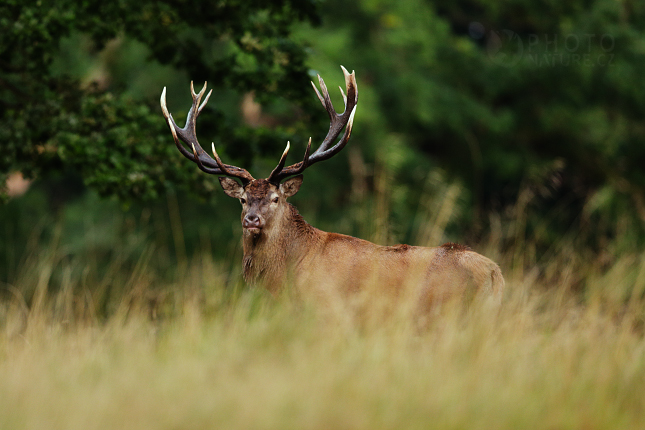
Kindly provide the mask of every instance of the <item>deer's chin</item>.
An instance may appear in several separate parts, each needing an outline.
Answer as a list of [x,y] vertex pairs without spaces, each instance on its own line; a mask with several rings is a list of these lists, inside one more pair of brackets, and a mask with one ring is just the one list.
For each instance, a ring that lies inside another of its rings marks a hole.
[[262,231],[262,228],[256,227],[253,227],[249,228],[245,228],[246,231],[255,236],[260,235]]

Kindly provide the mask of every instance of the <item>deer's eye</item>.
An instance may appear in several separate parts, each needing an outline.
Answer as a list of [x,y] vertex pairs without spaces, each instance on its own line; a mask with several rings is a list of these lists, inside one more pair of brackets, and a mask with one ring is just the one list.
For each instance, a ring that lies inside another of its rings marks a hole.
[[242,198],[240,198],[240,202],[243,204],[246,204],[246,199]]
[[272,200],[273,203],[278,203],[279,199],[280,198],[276,196],[276,198],[275,196]]

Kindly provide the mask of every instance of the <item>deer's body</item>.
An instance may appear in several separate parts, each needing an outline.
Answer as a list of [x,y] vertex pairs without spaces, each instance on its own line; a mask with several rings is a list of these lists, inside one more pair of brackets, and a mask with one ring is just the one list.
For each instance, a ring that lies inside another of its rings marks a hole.
[[[499,267],[493,261],[461,245],[451,244],[430,248],[404,245],[380,246],[364,240],[340,234],[322,231],[309,225],[286,199],[298,191],[302,183],[302,172],[314,163],[328,159],[343,149],[350,137],[358,95],[354,73],[350,74],[344,69],[347,95],[341,90],[345,103],[345,110],[340,114],[335,112],[323,80],[319,77],[322,94],[314,87],[331,120],[329,132],[317,150],[310,154],[311,138],[301,162],[285,167],[285,161],[290,147],[288,143],[278,165],[267,179],[255,179],[244,169],[222,163],[213,146],[213,159],[204,151],[197,141],[195,130],[196,119],[210,97],[210,91],[204,102],[200,105],[206,86],[196,95],[191,84],[193,105],[188,114],[185,128],[179,128],[166,108],[164,87],[161,99],[161,106],[177,147],[182,154],[194,162],[207,173],[227,176],[218,178],[226,194],[239,200],[242,204],[243,245],[244,249],[243,271],[247,282],[264,286],[273,294],[277,294],[289,283],[303,293],[326,294],[344,297],[353,293],[368,292],[387,298],[405,295],[414,299],[423,307],[455,297],[480,296],[499,304],[504,283]],[[344,128],[344,133],[339,141],[332,146]],[[186,149],[179,140],[189,145],[192,151]],[[240,183],[230,177],[240,179]]]
[[248,283],[264,287],[274,295],[280,293],[288,283],[302,293],[313,295],[325,292],[340,296],[345,296],[363,292],[367,289],[376,289],[390,299],[412,293],[423,306],[443,302],[453,297],[483,295],[499,303],[504,283],[499,266],[489,259],[463,246],[449,243],[442,246],[432,248],[406,245],[381,246],[362,239],[346,235],[322,231],[308,224],[293,205],[285,203],[283,212],[275,215],[275,223],[256,234],[245,228],[243,236],[243,270],[245,279]]

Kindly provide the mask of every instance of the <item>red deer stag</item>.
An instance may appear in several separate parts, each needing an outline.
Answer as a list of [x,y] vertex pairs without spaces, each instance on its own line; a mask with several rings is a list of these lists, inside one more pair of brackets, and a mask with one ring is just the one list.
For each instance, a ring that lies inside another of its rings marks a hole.
[[[287,199],[297,193],[302,183],[304,170],[317,162],[329,159],[344,148],[350,137],[358,96],[354,71],[350,74],[341,66],[345,77],[346,94],[341,90],[345,104],[344,113],[338,114],[333,107],[324,81],[318,76],[321,92],[312,84],[331,121],[329,132],[316,151],[311,154],[311,137],[306,148],[303,160],[285,168],[285,162],[290,146],[288,142],[276,168],[267,179],[254,179],[247,170],[222,163],[212,143],[212,158],[199,145],[196,135],[196,120],[210,97],[212,89],[200,105],[206,86],[196,95],[191,81],[192,106],[188,113],[185,128],[179,128],[166,107],[165,87],[159,101],[178,150],[206,173],[220,175],[219,181],[226,195],[239,199],[242,205],[243,247],[243,272],[247,283],[262,285],[275,295],[289,282],[302,292],[347,294],[376,287],[384,294],[389,293],[399,297],[405,286],[411,286],[414,295],[424,307],[452,297],[480,296],[499,304],[504,283],[500,269],[496,263],[464,246],[452,244],[431,248],[404,245],[380,246],[364,240],[341,234],[322,231],[308,224]],[[344,128],[344,133],[338,142],[332,145]],[[180,141],[188,145],[188,150]]]

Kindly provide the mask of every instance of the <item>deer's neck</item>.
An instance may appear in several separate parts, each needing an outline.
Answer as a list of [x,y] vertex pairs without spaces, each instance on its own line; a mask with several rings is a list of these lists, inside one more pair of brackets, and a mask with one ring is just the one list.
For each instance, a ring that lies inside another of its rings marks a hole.
[[284,214],[271,228],[264,231],[259,235],[253,235],[245,230],[243,240],[244,259],[243,264],[245,281],[254,284],[261,284],[274,294],[278,292],[288,276],[289,270],[295,267],[298,261],[319,238],[320,232],[305,221],[294,206],[287,204]]

